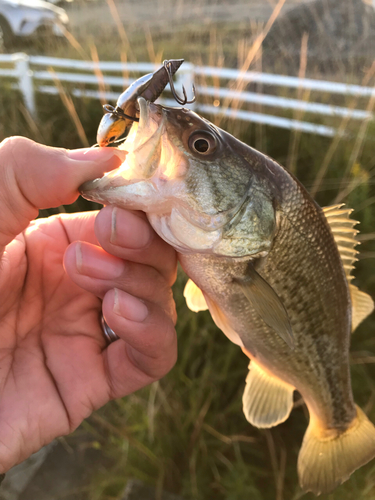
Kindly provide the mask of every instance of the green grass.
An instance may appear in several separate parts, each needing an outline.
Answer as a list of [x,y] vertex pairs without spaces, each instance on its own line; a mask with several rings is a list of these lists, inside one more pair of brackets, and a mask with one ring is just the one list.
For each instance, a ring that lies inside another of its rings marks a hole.
[[[315,497],[311,494],[303,494],[299,489],[296,468],[297,456],[308,421],[307,411],[297,394],[295,408],[286,422],[271,430],[259,430],[249,425],[242,414],[241,401],[248,361],[239,348],[231,343],[215,326],[207,312],[195,314],[187,309],[182,294],[186,277],[180,271],[174,290],[178,313],[179,360],[172,371],[161,381],[124,399],[112,402],[88,419],[75,435],[85,432],[87,446],[100,450],[103,458],[103,467],[95,472],[86,492],[82,492],[82,500],[119,499],[129,478],[138,478],[156,487],[158,494],[164,489],[182,495],[185,499],[250,500],[309,500]],[[374,233],[375,209],[375,191],[374,122],[369,126],[357,156],[352,158],[356,147],[360,123],[348,123],[349,137],[341,140],[333,152],[316,198],[322,206],[332,203],[338,193],[358,180],[358,184],[344,199],[347,205],[358,209],[353,216],[360,221],[361,234]],[[20,94],[2,86],[0,94],[0,140],[7,136],[19,134],[50,145],[71,148],[83,147],[71,116],[58,97],[38,96],[38,121],[34,122],[25,110]],[[227,66],[236,66],[239,62],[238,43],[250,47],[251,33],[244,26],[219,25],[169,32],[152,32],[152,50],[162,58],[184,57],[189,61],[217,64],[221,52]],[[293,141],[297,144],[294,154],[295,173],[307,188],[311,188],[332,144],[332,140],[303,133],[296,142],[294,134],[286,130],[225,120],[221,126],[239,138],[286,165],[292,164],[291,145]],[[373,317],[359,327],[352,340],[352,352],[356,363],[352,365],[353,391],[356,402],[367,411],[371,420],[375,423],[375,321]],[[374,461],[359,470],[342,486],[330,495],[322,496],[323,500],[375,500],[375,465]],[[362,259],[357,263],[356,285],[375,296],[374,240],[368,239],[361,246]],[[95,142],[96,128],[102,114],[100,104],[92,101],[72,99],[90,144]],[[118,60],[125,49],[116,33],[103,31],[100,41],[95,40],[101,59]],[[134,59],[150,60],[143,31],[129,30],[128,34]],[[78,57],[77,50],[66,44],[49,50],[57,56]],[[75,34],[85,53],[90,54],[91,41],[84,30]],[[89,203],[79,199],[68,211],[90,209]],[[358,356],[369,358],[367,363],[358,363]]]

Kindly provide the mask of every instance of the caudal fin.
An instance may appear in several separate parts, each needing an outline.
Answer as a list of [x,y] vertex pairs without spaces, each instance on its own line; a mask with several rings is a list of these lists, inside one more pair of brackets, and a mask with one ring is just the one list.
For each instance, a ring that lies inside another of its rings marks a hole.
[[348,479],[351,474],[357,469],[371,460],[375,455],[375,428],[361,409],[357,406],[357,416],[351,427],[342,433],[332,437],[323,437],[320,429],[311,422],[306,432],[298,458],[298,471],[300,484],[303,490],[311,491],[317,495],[329,492]]

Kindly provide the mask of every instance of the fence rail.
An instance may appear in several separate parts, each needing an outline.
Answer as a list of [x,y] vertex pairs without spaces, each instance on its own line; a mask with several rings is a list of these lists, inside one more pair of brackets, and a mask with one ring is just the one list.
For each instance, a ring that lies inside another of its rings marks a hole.
[[[363,98],[375,99],[375,89],[372,87],[270,74],[251,71],[243,72],[234,69],[196,66],[185,62],[177,73],[176,86],[184,85],[188,92],[197,76],[198,82],[196,86],[198,102],[190,106],[199,112],[223,116],[236,119],[331,137],[337,133],[337,123],[331,126],[315,123],[322,117],[331,119],[372,120],[374,116],[371,109],[357,109],[360,100],[363,108]],[[82,97],[115,101],[120,93],[141,74],[154,71],[158,66],[151,63],[98,62],[63,59],[41,56],[29,56],[23,53],[0,54],[0,78],[13,80],[13,86],[22,93],[25,104],[32,115],[36,117],[35,93],[58,94],[59,90],[56,86],[56,80],[68,84],[77,84],[78,88],[69,86],[69,92],[76,97]],[[297,89],[314,93],[315,100],[321,100],[318,95],[344,99],[352,98],[349,108],[345,101],[343,106],[311,101],[276,95],[274,88],[283,88],[288,93]],[[251,92],[246,89],[252,83],[262,87],[262,92]],[[286,110],[290,113],[288,117],[273,115],[280,110]],[[213,79],[221,85],[212,86],[206,85],[206,79]],[[257,111],[240,108],[249,104],[257,106]],[[173,100],[163,98],[161,102],[172,105]],[[242,91],[231,88],[240,82]],[[305,113],[309,113],[309,121],[301,120]],[[263,107],[270,109],[270,113],[263,113]],[[291,110],[295,115],[294,119],[289,118]],[[204,95],[205,102],[200,101]],[[118,76],[106,73],[117,73]]]

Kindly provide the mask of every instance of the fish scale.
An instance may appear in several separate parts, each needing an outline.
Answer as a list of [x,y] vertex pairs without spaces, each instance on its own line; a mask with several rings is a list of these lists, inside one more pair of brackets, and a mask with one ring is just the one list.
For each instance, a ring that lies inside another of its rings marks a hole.
[[[341,301],[336,298],[338,285],[328,287],[332,281],[325,279],[325,272],[322,279],[315,274],[313,260],[302,270],[296,266],[293,250],[296,245],[301,248],[306,240],[299,238],[291,238],[287,220],[285,226],[281,225],[269,255],[264,259],[258,271],[275,290],[283,301],[291,320],[296,346],[293,350],[288,349],[284,342],[259,318],[241,294],[237,294],[229,304],[225,297],[231,292],[225,293],[225,276],[229,287],[233,286],[230,277],[243,276],[246,272],[246,263],[239,268],[230,269],[230,264],[225,263],[221,274],[221,260],[210,257],[205,257],[203,265],[199,267],[192,256],[182,256],[180,260],[188,275],[199,285],[212,280],[212,276],[216,273],[213,289],[220,288],[220,297],[215,296],[217,304],[226,315],[231,326],[239,335],[245,347],[249,352],[253,353],[253,343],[257,346],[253,358],[284,380],[298,389],[302,387],[305,399],[308,393],[312,393],[315,405],[326,409],[328,400],[331,400],[331,393],[339,390],[338,386],[329,387],[329,380],[320,378],[309,371],[311,357],[315,355],[319,362],[314,364],[319,368],[327,363],[323,356],[327,357],[331,367],[332,359],[337,360],[337,367],[341,365],[340,353],[342,348],[341,335],[335,334],[337,346],[334,345],[331,333],[340,332],[339,323],[349,332],[349,317],[343,322],[339,312],[347,316],[346,308],[340,307]],[[317,314],[316,300],[309,300],[309,295],[316,297],[317,291],[321,292],[322,282],[327,291],[321,301],[318,310],[320,318]],[[352,403],[350,396],[350,382],[340,379],[343,388],[340,392]],[[296,280],[309,283],[309,289],[300,287],[300,293],[290,293],[295,287]],[[319,351],[321,340],[328,332],[330,339],[328,352],[324,343],[320,355],[313,351]],[[304,305],[299,314],[295,314],[295,306],[302,301]],[[335,424],[325,415],[320,416],[329,426]],[[337,264],[341,266],[338,255],[333,253]],[[351,403],[349,410],[352,419],[354,408]],[[282,267],[287,269],[285,276],[279,272]],[[343,281],[343,291],[347,297],[347,288]],[[320,380],[328,383],[324,391]],[[305,254],[311,249],[307,244],[304,249]],[[338,403],[341,408],[346,399]],[[331,307],[336,313],[332,318]],[[320,316],[328,309],[325,317]],[[236,306],[232,312],[230,305]],[[277,281],[272,277],[278,274]],[[339,277],[344,281],[343,273]],[[245,339],[250,336],[248,344]],[[320,399],[324,400],[319,404]]]

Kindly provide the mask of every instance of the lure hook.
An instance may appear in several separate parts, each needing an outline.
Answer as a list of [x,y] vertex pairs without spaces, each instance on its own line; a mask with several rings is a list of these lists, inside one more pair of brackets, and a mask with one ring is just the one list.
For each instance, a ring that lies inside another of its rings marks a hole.
[[193,98],[190,100],[187,99],[187,95],[184,86],[182,86],[182,90],[184,98],[183,99],[178,95],[174,85],[173,79],[173,75],[171,71],[170,62],[167,60],[163,62],[164,67],[167,73],[171,90],[173,96],[177,102],[177,103],[181,105],[190,104],[194,103],[196,100],[195,87],[193,83],[192,87],[193,93]]
[[105,104],[104,106],[103,104],[103,109],[108,113],[110,113],[120,119],[129,119],[133,121],[139,122],[139,118],[133,117],[127,114],[118,106],[115,107],[109,104]]

